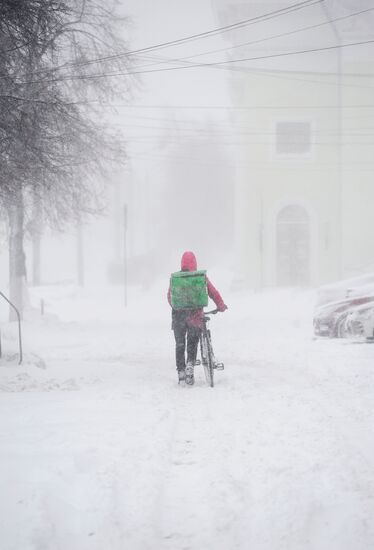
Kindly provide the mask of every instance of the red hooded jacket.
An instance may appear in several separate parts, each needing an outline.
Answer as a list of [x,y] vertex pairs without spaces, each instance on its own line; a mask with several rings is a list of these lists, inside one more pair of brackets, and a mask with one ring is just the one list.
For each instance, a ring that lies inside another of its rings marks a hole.
[[[219,292],[213,285],[207,277],[207,285],[208,295],[215,303],[219,311],[225,311],[227,308]],[[196,258],[193,252],[187,251],[182,255],[181,264],[181,271],[197,271],[197,263]],[[202,328],[203,308],[191,311],[191,314],[187,316],[187,323],[192,326]],[[169,285],[167,296],[168,301],[171,307],[171,289]]]

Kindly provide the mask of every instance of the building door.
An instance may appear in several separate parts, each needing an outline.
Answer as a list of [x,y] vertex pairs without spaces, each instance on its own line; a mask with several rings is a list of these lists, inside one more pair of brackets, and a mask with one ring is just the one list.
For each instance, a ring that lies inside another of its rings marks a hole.
[[277,219],[277,283],[281,286],[307,286],[310,281],[310,224],[308,214],[304,208],[298,205],[290,205],[283,208],[279,213]]

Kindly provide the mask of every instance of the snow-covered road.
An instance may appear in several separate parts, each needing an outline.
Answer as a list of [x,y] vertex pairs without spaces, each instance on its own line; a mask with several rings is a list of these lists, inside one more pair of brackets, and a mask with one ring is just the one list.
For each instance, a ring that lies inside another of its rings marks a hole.
[[[216,354],[226,365],[225,371],[217,373],[215,389],[207,387],[201,367],[197,367],[196,383],[193,388],[177,386],[173,362],[173,341],[167,305],[156,288],[123,309],[113,290],[101,295],[69,289],[63,292],[52,289],[41,289],[47,305],[47,316],[25,323],[25,364],[19,367],[3,361],[0,370],[0,550],[248,550],[369,550],[374,548],[374,451],[373,364],[374,346],[347,341],[313,340],[311,326],[313,292],[291,291],[225,295],[231,309],[211,322]],[[12,345],[12,327],[4,326],[3,348]]]

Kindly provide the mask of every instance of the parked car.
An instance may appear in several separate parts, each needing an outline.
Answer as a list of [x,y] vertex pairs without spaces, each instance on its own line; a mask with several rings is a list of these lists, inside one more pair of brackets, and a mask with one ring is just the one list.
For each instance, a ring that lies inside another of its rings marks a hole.
[[374,340],[374,304],[371,302],[364,304],[353,307],[349,313],[346,320],[346,329],[349,335],[356,337],[363,337],[369,340]]
[[331,338],[357,336],[373,337],[374,326],[370,325],[374,310],[374,274],[367,275],[339,282],[334,285],[327,285],[319,289],[313,321],[315,336],[326,336]]

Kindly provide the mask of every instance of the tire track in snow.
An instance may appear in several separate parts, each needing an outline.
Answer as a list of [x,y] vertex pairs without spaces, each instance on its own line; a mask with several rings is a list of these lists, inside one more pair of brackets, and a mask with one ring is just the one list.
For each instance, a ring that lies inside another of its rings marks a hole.
[[163,550],[187,549],[196,550],[203,548],[236,548],[234,533],[230,530],[230,526],[235,520],[237,509],[243,505],[241,492],[228,473],[227,466],[227,458],[230,453],[230,439],[227,433],[227,426],[222,426],[222,414],[219,410],[225,402],[229,402],[225,387],[210,389],[204,382],[203,386],[177,388],[173,401],[174,411],[173,428],[170,434],[169,448],[169,456],[160,497],[160,511],[161,539],[157,547]]

